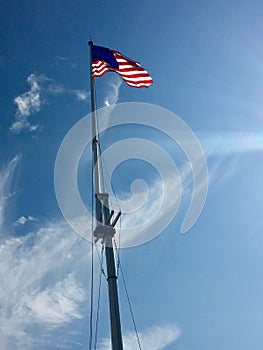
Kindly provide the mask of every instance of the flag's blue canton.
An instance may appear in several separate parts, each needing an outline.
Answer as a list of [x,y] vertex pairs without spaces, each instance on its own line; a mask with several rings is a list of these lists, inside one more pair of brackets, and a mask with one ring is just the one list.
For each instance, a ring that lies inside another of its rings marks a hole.
[[104,47],[92,45],[92,59],[93,63],[95,61],[101,60],[106,62],[114,68],[118,69],[119,67],[119,65],[110,49]]

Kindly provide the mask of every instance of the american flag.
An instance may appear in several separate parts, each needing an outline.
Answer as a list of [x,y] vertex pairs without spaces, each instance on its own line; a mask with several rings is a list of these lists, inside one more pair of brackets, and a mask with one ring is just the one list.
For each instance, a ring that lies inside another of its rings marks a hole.
[[93,77],[101,77],[106,73],[112,71],[118,73],[124,80],[129,86],[134,87],[140,88],[145,87],[149,87],[153,82],[152,78],[146,70],[137,62],[132,60],[116,50],[112,50],[104,47],[92,45],[92,73]]

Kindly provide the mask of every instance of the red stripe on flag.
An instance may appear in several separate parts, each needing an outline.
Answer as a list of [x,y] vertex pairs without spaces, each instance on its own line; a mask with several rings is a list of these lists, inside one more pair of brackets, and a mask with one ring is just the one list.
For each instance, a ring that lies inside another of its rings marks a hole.
[[140,88],[145,87],[149,87],[153,82],[152,78],[146,70],[142,67],[141,67],[139,63],[132,60],[126,57],[117,51],[111,50],[116,60],[119,65],[119,68],[114,68],[106,62],[102,60],[92,61],[92,71],[93,77],[99,77],[103,76],[106,72],[115,72],[119,74],[129,86],[134,87]]

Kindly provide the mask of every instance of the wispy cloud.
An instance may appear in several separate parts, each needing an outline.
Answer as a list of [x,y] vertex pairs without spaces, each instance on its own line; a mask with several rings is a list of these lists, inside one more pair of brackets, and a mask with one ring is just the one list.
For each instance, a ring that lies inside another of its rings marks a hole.
[[118,101],[119,97],[120,88],[122,84],[122,79],[117,76],[111,76],[111,80],[112,81],[108,82],[108,88],[106,91],[106,95],[104,99],[104,105],[108,107],[111,106],[115,105]]
[[[89,280],[88,259],[90,255],[90,245],[73,232],[66,223],[52,221],[41,225],[31,233],[21,237],[11,237],[6,234],[4,238],[0,238],[0,254],[1,258],[0,271],[1,280],[0,289],[0,322],[2,326],[0,332],[0,343],[4,350],[46,348],[47,343],[49,348],[68,348],[68,344],[73,343],[76,335],[79,339],[79,335],[67,331],[87,313],[87,308],[83,307],[88,295],[82,281],[85,273],[85,281]],[[164,325],[153,327],[139,334],[144,349],[160,350],[176,341],[180,335],[180,330],[175,326]],[[20,157],[16,157],[10,161],[0,173],[0,192],[7,201],[10,195],[13,177]],[[124,337],[125,350],[136,349],[136,340],[134,332],[127,332]],[[21,216],[16,222],[22,225],[29,221],[35,221],[34,216]],[[111,349],[109,340],[105,339],[100,344],[100,350]],[[63,337],[58,340],[59,329],[63,331]],[[1,208],[6,208],[7,202],[1,203]]]
[[[143,349],[159,350],[163,350],[169,345],[173,344],[179,338],[181,334],[181,330],[175,325],[163,325],[161,326],[154,326],[143,332],[139,333],[139,336],[141,343]],[[125,350],[133,350],[138,348],[137,340],[134,332],[130,332],[124,335],[123,340]],[[99,346],[99,350],[112,350],[110,339],[104,339]]]
[[[89,256],[89,252],[83,240],[81,242],[77,235],[70,230],[67,224],[54,222],[49,222],[28,235],[18,238],[9,236],[4,225],[4,218],[7,214],[8,201],[12,195],[13,179],[21,157],[17,155],[0,169],[0,254],[1,258],[0,271],[1,280],[0,289],[0,321],[1,325],[0,336],[1,347],[7,350],[18,349],[33,349],[36,342],[41,341],[41,335],[45,333],[45,337],[51,335],[53,329],[63,326],[82,317],[80,306],[84,303],[85,293],[79,281],[78,270],[74,266],[79,265],[85,257]],[[36,221],[33,216],[21,216],[15,223],[22,225],[29,221]],[[83,253],[84,248],[88,254]]]
[[[164,184],[162,179],[157,179],[149,184],[147,192],[143,189],[135,193],[121,193],[118,204],[115,205],[116,210],[120,206],[124,214],[122,220],[122,227],[126,228],[138,226],[132,236],[127,234],[123,235],[123,244],[132,244],[132,242],[137,240],[137,236],[142,237],[149,234],[159,220],[165,221],[170,210],[174,208],[174,203],[180,199],[180,184],[176,179],[172,173],[167,174]],[[231,179],[236,173],[239,167],[241,157],[249,152],[260,152],[263,148],[263,135],[261,132],[225,133],[220,134],[212,133],[201,133],[200,140],[203,146],[208,164],[209,186],[215,188]],[[194,164],[190,164],[187,160],[178,168],[180,176],[182,196],[188,203],[191,199],[193,191],[198,192],[203,190],[207,180],[204,176],[198,187],[193,183],[192,171],[194,166],[197,175],[202,175],[202,169],[200,159],[196,159]],[[164,206],[160,206],[162,199],[164,185],[170,188],[170,195],[166,201]],[[158,169],[165,169],[165,164],[160,164]],[[144,221],[148,225],[139,227]]]
[[30,125],[28,130],[31,132],[35,131],[42,128],[41,125],[36,124],[34,125]]
[[[117,103],[119,99],[120,88],[123,82],[121,78],[117,75],[110,75],[108,79],[107,85],[104,94],[103,103],[103,107],[108,107],[103,110],[103,119],[108,123],[109,118]],[[100,126],[100,121],[98,121],[98,122]]]
[[30,118],[33,114],[39,113],[47,103],[50,96],[57,96],[63,94],[68,94],[72,95],[79,101],[86,101],[88,98],[90,93],[85,90],[66,88],[61,84],[53,79],[50,78],[43,74],[38,74],[34,73],[28,76],[27,81],[30,87],[29,90],[14,98],[14,103],[16,104],[17,108],[15,116],[15,119],[10,128],[10,131],[15,134],[19,134],[22,130],[33,132],[41,128],[41,125],[31,123]]
[[[52,81],[52,83],[51,83],[46,87],[46,91],[51,94],[54,95],[59,95],[65,93],[66,90],[65,89],[62,85],[54,81]],[[51,79],[49,80],[51,81]]]
[[205,151],[209,156],[210,154],[217,155],[224,155],[239,154],[243,153],[252,152],[262,151],[263,147],[263,133],[259,131],[252,132],[220,132],[200,133],[200,140]]
[[20,217],[15,221],[14,225],[17,226],[26,224],[28,222],[34,222],[38,221],[38,219],[32,216],[22,216]]
[[90,92],[86,90],[82,90],[76,89],[77,90],[73,90],[73,92],[77,100],[82,101],[87,101],[88,97],[89,99],[90,93]]
[[[31,350],[37,348],[41,345],[49,343],[49,348],[66,348],[68,343],[72,343],[78,334],[67,333],[65,327],[74,325],[74,321],[77,321],[83,317],[83,304],[87,296],[81,282],[84,268],[87,264],[90,254],[90,244],[82,239],[71,230],[67,224],[53,221],[40,224],[31,233],[21,237],[10,236],[4,225],[4,219],[8,211],[8,201],[12,195],[15,172],[21,156],[17,155],[0,170],[0,254],[1,258],[0,271],[1,280],[0,289],[0,339],[1,347],[6,350],[21,349]],[[23,225],[30,221],[38,220],[32,216],[22,216],[16,220],[16,224]],[[57,337],[59,329],[64,329],[64,336],[58,341]],[[84,273],[88,277],[89,269]]]
[[51,343],[53,331],[59,327],[64,327],[68,324],[83,317],[81,307],[86,295],[77,275],[79,273],[76,267],[83,263],[83,259],[87,257],[85,241],[81,241],[75,233],[71,232],[66,224],[58,223],[49,223],[32,233],[20,238],[9,238],[0,240],[0,253],[1,257],[0,272],[1,277],[0,296],[0,321],[2,325],[0,333],[0,343],[6,345],[5,349],[21,348],[32,349],[36,347],[36,343],[43,341],[43,337]]
[[[49,222],[27,235],[17,238],[9,235],[4,226],[4,218],[7,214],[8,201],[12,194],[12,188],[14,175],[21,156],[17,155],[0,170],[0,229],[2,236],[0,236],[0,274],[1,278],[0,291],[0,321],[1,325],[0,336],[1,347],[6,350],[19,349],[35,349],[37,344],[52,338],[52,331],[82,317],[80,306],[84,303],[85,293],[80,283],[79,266],[89,255],[89,245],[70,230],[66,223]],[[32,216],[21,216],[15,223],[23,226],[26,222],[37,220]]]
[[4,223],[5,211],[8,203],[8,199],[12,196],[12,191],[11,193],[13,179],[15,174],[15,171],[19,162],[21,158],[21,155],[16,155],[15,157],[4,166],[2,168],[0,171],[0,228],[3,228]]
[[[148,184],[148,188],[140,193],[134,193],[132,197],[128,199],[122,199],[127,197],[126,193],[122,194],[118,199],[118,203],[115,208],[113,201],[113,205],[116,211],[119,206],[123,213],[121,223],[121,230],[118,230],[117,241],[119,237],[121,233],[121,245],[124,247],[130,247],[145,243],[153,239],[165,229],[176,215],[176,209],[180,199],[180,184],[175,177],[171,176],[165,179],[165,187],[170,189],[164,193],[164,184],[162,179],[158,178]],[[134,211],[133,208],[137,208]]]
[[26,79],[30,86],[30,90],[18,96],[14,100],[14,102],[17,106],[17,108],[15,120],[10,129],[13,133],[19,133],[23,129],[29,129],[30,125],[28,118],[30,115],[40,111],[41,108],[44,102],[41,97],[41,89],[40,84],[45,78],[45,76],[32,74]]
[[[39,323],[43,323],[53,327],[70,322],[73,320],[82,318],[79,306],[84,300],[85,292],[78,284],[74,275],[75,274],[68,274],[63,280],[56,283],[52,286],[48,287],[41,291],[37,290],[31,292],[31,294],[25,295],[22,301],[23,305],[26,307],[26,311],[30,310],[31,316]],[[19,311],[21,314],[21,309]]]
[[[192,198],[193,192],[197,193],[204,190],[204,186],[208,186],[206,177],[197,186],[193,183],[192,166],[186,160],[178,169],[179,175],[178,179],[174,173],[165,170],[165,164],[159,166],[159,169],[163,169],[163,178],[157,177],[143,186],[134,186],[138,181],[133,182],[131,188],[131,192],[124,192],[118,193],[118,197],[115,201],[115,194],[111,193],[111,205],[116,212],[121,208],[122,213],[121,230],[118,229],[117,239],[123,247],[129,247],[148,242],[159,234],[176,218],[177,210],[182,207],[185,212]],[[240,159],[239,155],[211,155],[208,158],[208,175],[209,187],[215,188],[232,178],[236,173]],[[195,170],[197,175],[202,174],[201,162],[196,159]]]
[[73,62],[68,58],[64,56],[57,56],[56,59],[56,64],[60,64],[69,66],[70,68],[75,69],[77,66],[77,64]]
[[59,85],[55,84],[53,80],[42,74],[35,74],[35,73],[28,76],[27,81],[30,86],[29,91],[23,93],[15,98],[14,101],[17,107],[16,115],[15,116],[15,120],[11,126],[10,131],[18,135],[22,130],[34,131],[38,129],[40,125],[32,125],[29,121],[29,117],[33,114],[39,112],[46,102],[46,99],[44,95],[44,91],[50,90],[51,93],[57,94],[60,89]]

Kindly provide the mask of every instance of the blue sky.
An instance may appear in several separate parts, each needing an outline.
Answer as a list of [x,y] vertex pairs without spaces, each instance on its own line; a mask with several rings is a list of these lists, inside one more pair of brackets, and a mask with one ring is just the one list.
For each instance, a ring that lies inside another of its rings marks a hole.
[[[30,0],[13,4],[2,1],[0,28],[1,41],[0,64],[1,73],[0,166],[0,318],[1,322],[0,341],[3,349],[87,349],[88,343],[91,244],[78,236],[64,220],[56,200],[54,185],[54,166],[60,144],[72,126],[90,112],[89,69],[88,41],[92,38],[95,44],[113,48],[140,62],[152,75],[154,83],[149,89],[131,89],[111,72],[96,80],[98,108],[125,102],[145,102],[166,108],[184,120],[197,136],[206,154],[209,174],[209,190],[203,212],[191,230],[185,235],[180,234],[180,228],[190,202],[193,186],[190,168],[182,151],[162,134],[139,127],[112,130],[102,136],[103,148],[129,137],[151,140],[166,150],[177,165],[182,181],[182,200],[176,217],[163,233],[153,240],[137,247],[122,250],[121,258],[143,348],[161,350],[261,349],[263,341],[262,330],[263,323],[262,302],[263,288],[262,259],[262,176],[263,122],[262,113],[263,69],[262,24],[263,6],[260,1],[176,1],[108,2],[99,0],[95,2],[56,0],[39,3]],[[116,191],[124,202],[129,199],[131,182],[138,177],[149,183],[151,202],[157,204],[160,182],[157,172],[144,162],[131,160],[121,166],[112,179]],[[98,349],[110,349],[106,283],[103,279]],[[125,349],[135,349],[133,328],[121,279],[120,296]],[[90,158],[88,149],[81,159],[79,179],[80,193],[89,206]],[[152,208],[146,205],[143,211],[136,213],[136,221],[147,216]],[[99,265],[96,260],[95,296],[98,290]]]

